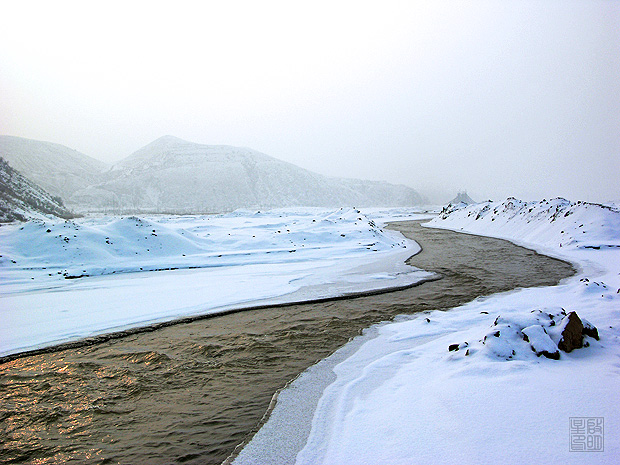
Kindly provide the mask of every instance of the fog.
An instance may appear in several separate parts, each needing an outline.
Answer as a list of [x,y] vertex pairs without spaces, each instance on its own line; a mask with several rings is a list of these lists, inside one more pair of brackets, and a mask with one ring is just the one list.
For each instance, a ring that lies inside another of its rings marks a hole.
[[438,202],[448,201],[458,190],[466,190],[475,200],[500,199],[513,195],[527,200],[563,196],[573,200],[620,200],[618,181],[620,166],[620,1],[540,1],[268,2],[178,2],[162,5],[157,2],[3,2],[0,35],[0,133],[60,143],[112,164],[166,133],[194,142],[249,147],[322,174],[387,181],[409,185]]

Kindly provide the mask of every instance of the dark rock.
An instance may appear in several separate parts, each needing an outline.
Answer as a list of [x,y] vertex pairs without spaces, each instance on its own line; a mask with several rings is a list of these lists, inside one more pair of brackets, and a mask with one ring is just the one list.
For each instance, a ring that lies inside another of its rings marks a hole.
[[541,351],[541,352],[536,354],[539,356],[544,356],[547,358],[555,360],[559,360],[560,356],[560,355],[559,351],[554,351],[556,352],[551,353],[547,351]]
[[459,344],[450,344],[448,348],[449,351],[455,351],[459,350]]
[[593,338],[598,341],[600,339],[599,336],[598,331],[596,327],[586,320],[582,320],[583,326],[583,330],[582,332],[584,336],[588,336]]
[[562,321],[561,326],[560,340],[558,343],[558,348],[568,353],[575,349],[583,347],[583,329],[584,327],[582,322],[578,315],[573,311],[568,314]]

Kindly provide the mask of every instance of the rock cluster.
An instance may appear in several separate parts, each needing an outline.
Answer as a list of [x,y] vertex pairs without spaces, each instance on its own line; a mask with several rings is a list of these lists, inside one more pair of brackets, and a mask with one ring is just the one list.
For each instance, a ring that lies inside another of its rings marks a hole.
[[449,345],[448,350],[454,353],[466,348],[465,356],[472,355],[480,351],[494,358],[509,360],[530,358],[533,354],[556,360],[560,360],[560,351],[567,353],[580,348],[589,346],[588,338],[599,340],[598,329],[586,320],[581,318],[573,311],[568,313],[563,309],[558,310],[535,310],[525,316],[497,317],[486,335],[475,344],[470,344],[466,342]]

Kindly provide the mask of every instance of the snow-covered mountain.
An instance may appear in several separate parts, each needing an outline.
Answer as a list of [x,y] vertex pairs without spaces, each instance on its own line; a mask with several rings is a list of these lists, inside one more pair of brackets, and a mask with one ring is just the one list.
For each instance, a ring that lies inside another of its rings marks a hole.
[[84,154],[63,145],[11,136],[0,136],[0,156],[10,163],[12,167],[53,195],[58,196],[67,201],[77,191],[98,182],[100,174],[109,169],[107,165]]
[[226,211],[242,208],[269,208],[295,206],[333,207],[346,205],[353,206],[409,206],[423,203],[422,197],[412,188],[381,182],[331,178],[317,174],[250,149],[219,145],[215,146],[192,143],[170,136],[164,136],[139,150],[116,165],[103,176],[103,182],[78,191],[68,199],[72,205],[85,205],[91,210],[189,213]]
[[385,207],[420,205],[425,200],[414,190],[408,187],[381,182],[326,177],[250,149],[219,145],[215,146],[192,143],[170,136],[164,136],[144,147],[112,167],[62,145],[10,136],[0,136],[0,154],[16,169],[52,194],[61,197],[72,210],[82,212],[98,212],[207,213],[229,211],[241,208],[269,208],[299,206],[334,207],[346,206]]
[[62,201],[59,197],[54,197],[33,182],[27,179],[14,169],[0,156],[0,222],[10,222],[16,220],[22,221],[34,216],[35,217],[42,215],[52,215],[64,218],[71,218],[73,215],[63,206]]

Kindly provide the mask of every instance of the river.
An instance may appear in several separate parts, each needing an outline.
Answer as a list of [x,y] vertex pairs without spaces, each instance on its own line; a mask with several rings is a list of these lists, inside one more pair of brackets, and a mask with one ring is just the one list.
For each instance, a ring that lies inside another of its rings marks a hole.
[[400,222],[389,226],[420,243],[423,251],[409,260],[411,265],[441,274],[442,279],[391,293],[317,303],[268,308],[231,314],[174,325],[97,344],[19,358],[0,365],[0,463],[37,463],[166,464],[170,463],[219,464],[243,441],[262,418],[275,392],[305,369],[343,345],[363,329],[401,314],[454,307],[480,296],[522,287],[554,285],[575,272],[571,265],[501,240],[421,227],[419,222]]

